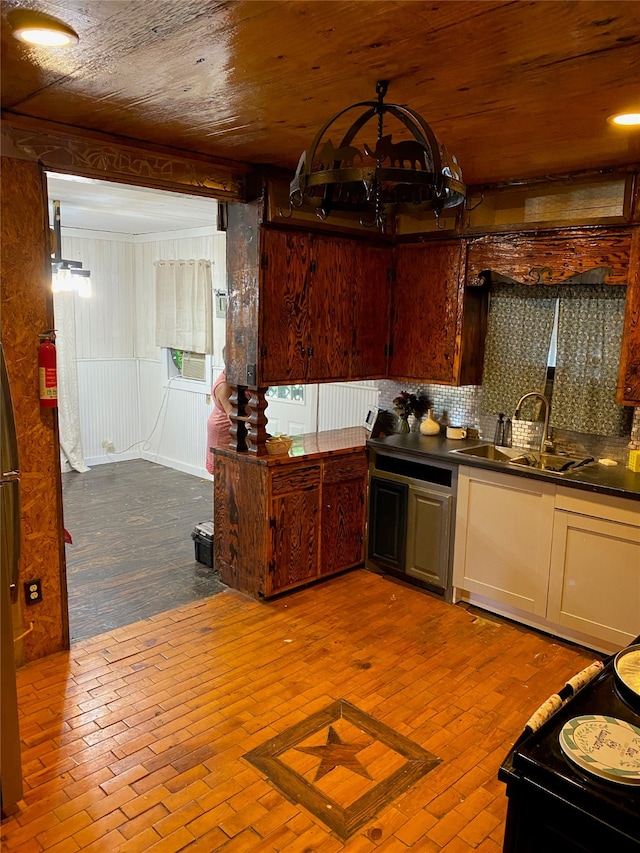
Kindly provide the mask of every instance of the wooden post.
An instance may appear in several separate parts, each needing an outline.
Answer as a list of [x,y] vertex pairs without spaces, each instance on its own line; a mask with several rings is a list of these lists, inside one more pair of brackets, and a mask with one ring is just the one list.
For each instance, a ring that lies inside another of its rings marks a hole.
[[268,420],[264,413],[268,403],[265,396],[268,389],[267,387],[260,387],[253,389],[246,389],[246,394],[248,398],[246,406],[246,410],[248,417],[246,424],[248,431],[248,451],[257,456],[263,456],[267,454],[266,444],[267,434],[266,428]]
[[246,390],[244,386],[231,385],[232,390],[230,401],[232,407],[232,411],[230,415],[230,440],[229,447],[238,452],[247,452],[247,426],[246,403],[247,403]]

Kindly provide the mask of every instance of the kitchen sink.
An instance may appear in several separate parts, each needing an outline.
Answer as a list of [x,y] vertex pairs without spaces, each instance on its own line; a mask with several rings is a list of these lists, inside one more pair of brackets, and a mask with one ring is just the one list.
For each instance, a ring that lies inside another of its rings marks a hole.
[[545,470],[551,472],[560,474],[567,473],[594,461],[593,457],[587,456],[572,456],[560,454],[543,453],[530,451],[510,459],[510,464],[540,470]]
[[574,456],[562,454],[542,453],[534,451],[524,451],[517,449],[498,447],[491,444],[484,444],[452,451],[454,453],[492,461],[508,463],[516,466],[562,474],[567,473],[594,461],[593,457],[587,456]]
[[479,446],[470,447],[452,451],[452,452],[484,459],[492,461],[509,462],[512,458],[505,449],[499,448],[490,444],[477,445]]

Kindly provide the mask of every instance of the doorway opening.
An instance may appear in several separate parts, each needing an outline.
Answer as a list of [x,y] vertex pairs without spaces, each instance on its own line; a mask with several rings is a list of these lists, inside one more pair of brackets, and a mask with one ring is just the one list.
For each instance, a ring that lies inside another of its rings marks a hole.
[[204,373],[190,375],[176,371],[168,350],[155,346],[154,261],[202,258],[211,263],[213,292],[226,292],[225,233],[217,229],[217,201],[67,175],[47,173],[49,203],[59,201],[63,258],[76,258],[91,275],[91,295],[85,298],[71,291],[53,294],[58,359],[59,405],[64,524],[71,540],[66,546],[67,579],[71,641],[83,640],[223,590],[212,568],[196,561],[192,534],[196,525],[213,518],[212,480],[205,467],[206,431],[211,384],[221,369],[226,319],[212,311],[213,347],[204,357]]

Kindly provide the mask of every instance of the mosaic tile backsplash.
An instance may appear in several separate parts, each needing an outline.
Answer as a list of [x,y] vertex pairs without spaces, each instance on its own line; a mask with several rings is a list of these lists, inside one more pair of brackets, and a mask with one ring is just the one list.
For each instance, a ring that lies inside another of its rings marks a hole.
[[[433,408],[436,420],[442,421],[444,417],[450,425],[473,427],[479,430],[480,439],[493,441],[495,431],[496,417],[480,415],[481,386],[467,386],[455,387],[435,385],[414,385],[381,379],[378,383],[378,406],[393,412],[393,399],[402,391],[427,396]],[[617,437],[601,436],[556,429],[552,429],[552,436],[556,450],[588,454],[597,459],[607,457],[613,459],[621,464],[627,464],[629,449],[640,449],[640,408],[635,408],[631,428],[631,436]],[[512,442],[514,446],[537,449],[540,445],[542,422],[514,421]]]

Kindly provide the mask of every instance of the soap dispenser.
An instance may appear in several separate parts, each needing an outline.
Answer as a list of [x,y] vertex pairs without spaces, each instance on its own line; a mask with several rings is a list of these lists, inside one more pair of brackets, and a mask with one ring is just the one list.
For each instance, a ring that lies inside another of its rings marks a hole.
[[503,440],[503,446],[508,447],[512,447],[512,422],[511,418],[507,418],[504,425]]
[[494,437],[494,446],[503,446],[505,425],[504,420],[504,413],[500,413],[496,425]]

